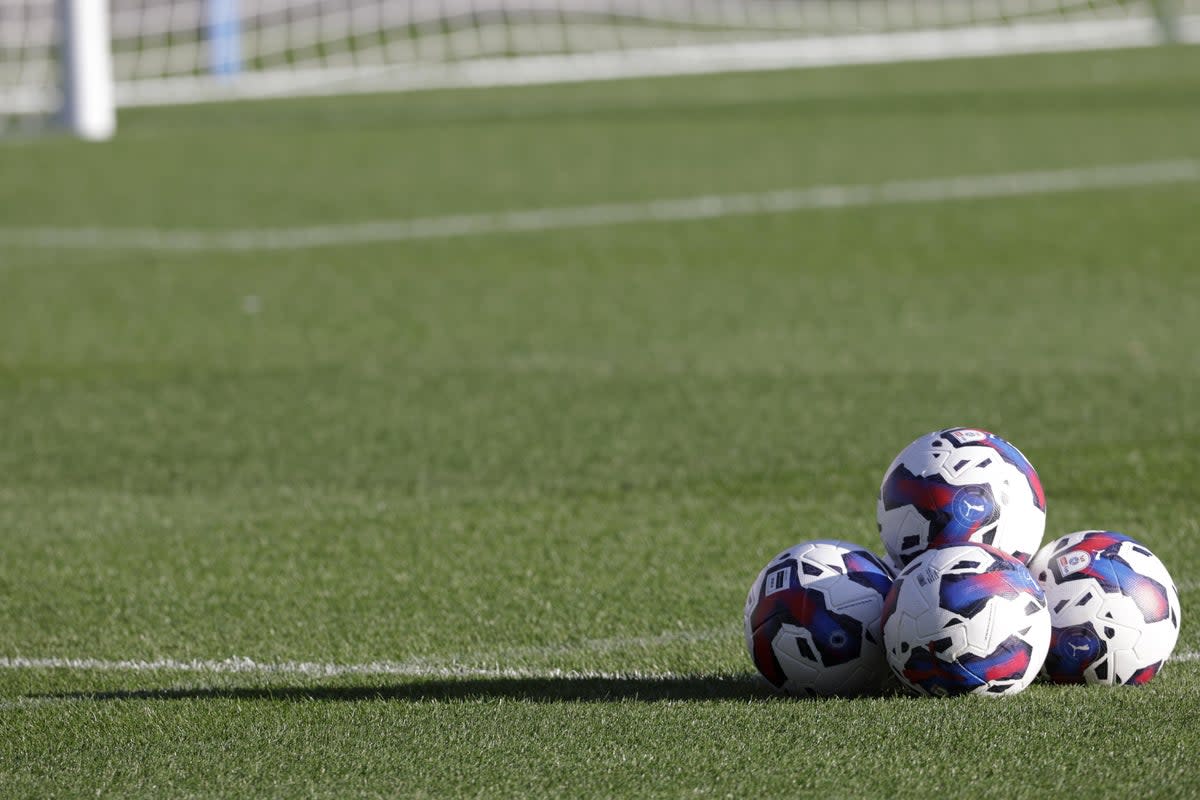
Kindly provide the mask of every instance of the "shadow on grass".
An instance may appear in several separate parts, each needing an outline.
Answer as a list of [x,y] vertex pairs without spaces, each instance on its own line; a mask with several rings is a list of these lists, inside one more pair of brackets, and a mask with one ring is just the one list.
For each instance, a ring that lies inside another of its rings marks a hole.
[[673,677],[585,677],[507,678],[499,677],[423,680],[384,686],[333,686],[210,687],[188,688],[135,689],[113,691],[52,693],[30,696],[34,699],[110,701],[133,700],[202,700],[213,699],[352,702],[385,700],[407,702],[505,699],[533,702],[648,702],[712,700],[757,700],[774,697],[774,693],[755,675],[741,676],[702,675]]

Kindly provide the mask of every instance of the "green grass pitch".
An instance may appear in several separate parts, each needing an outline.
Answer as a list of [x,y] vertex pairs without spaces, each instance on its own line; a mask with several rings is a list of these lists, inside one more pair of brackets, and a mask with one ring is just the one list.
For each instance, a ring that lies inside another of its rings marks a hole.
[[[687,796],[980,798],[1192,796],[1200,792],[1200,635],[1191,615],[1200,594],[1200,183],[1181,184],[273,251],[179,252],[0,245],[0,794],[6,797]],[[98,147],[53,138],[0,145],[0,230],[40,226],[211,230],[316,225],[741,192],[1200,158],[1200,50],[1185,48],[493,91],[366,97],[127,112],[118,139]],[[1038,468],[1048,493],[1048,537],[1092,526],[1126,531],[1152,547],[1176,577],[1184,610],[1177,660],[1141,690],[1036,686],[1014,699],[798,701],[771,698],[754,682],[738,626],[747,585],[770,555],[802,538],[839,537],[878,547],[873,502],[884,467],[916,435],[954,423],[989,427],[1017,444]],[[235,658],[291,668],[217,672],[170,667]],[[90,659],[73,667],[21,667],[41,659]],[[394,674],[354,672],[385,661]]]

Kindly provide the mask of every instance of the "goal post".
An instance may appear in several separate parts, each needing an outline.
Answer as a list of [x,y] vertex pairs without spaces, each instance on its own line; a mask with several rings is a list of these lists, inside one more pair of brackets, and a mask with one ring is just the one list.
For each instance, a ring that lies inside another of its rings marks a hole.
[[110,11],[107,0],[0,0],[0,135],[10,130],[37,131],[53,126],[64,128],[83,140],[101,141],[111,138],[116,130],[115,83],[111,52]]
[[1165,41],[1200,42],[1200,0],[0,0],[0,132],[15,119],[54,116],[83,138],[104,139],[115,131],[115,108],[265,97],[525,84],[1039,52],[1146,46]]
[[61,35],[61,115],[65,127],[81,139],[96,141],[108,140],[115,133],[116,119],[113,70],[110,48],[109,18],[106,0],[59,0],[58,11]]

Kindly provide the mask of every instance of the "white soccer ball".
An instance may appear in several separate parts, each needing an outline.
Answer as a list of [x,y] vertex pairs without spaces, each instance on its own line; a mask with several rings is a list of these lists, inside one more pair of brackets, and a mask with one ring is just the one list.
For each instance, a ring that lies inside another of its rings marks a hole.
[[1045,659],[1050,639],[1050,618],[1042,590],[1021,561],[991,546],[968,543],[930,549],[913,560],[897,577],[888,596],[883,614],[883,637],[889,666],[903,684],[921,695],[944,696],[972,693],[994,696],[1019,693],[1035,679]]
[[1039,477],[1030,463],[1016,448],[995,434],[972,428],[953,428],[924,435],[905,448],[889,466],[882,481],[877,507],[877,521],[884,546],[898,570],[929,548],[961,542],[973,542],[991,545],[1027,563],[1040,546],[1045,526],[1045,497]]
[[776,555],[759,574],[749,590],[744,612],[745,639],[752,661],[765,679],[782,692],[794,695],[857,695],[877,691],[891,679],[881,646],[880,615],[893,578],[890,568],[879,557],[859,545],[835,540],[819,540],[800,543]]
[[1128,536],[1112,531],[1081,531],[1061,537],[1039,550],[1029,567],[1045,591],[1051,615],[1052,629],[1050,649],[1044,671],[1052,681],[1063,683],[1144,684],[1153,678],[1170,656],[1178,639],[1181,613],[1178,592],[1165,566],[1148,548]]

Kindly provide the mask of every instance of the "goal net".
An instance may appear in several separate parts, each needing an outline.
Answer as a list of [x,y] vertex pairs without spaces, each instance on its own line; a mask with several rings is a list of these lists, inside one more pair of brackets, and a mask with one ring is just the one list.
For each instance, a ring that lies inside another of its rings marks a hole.
[[[1194,40],[1199,32],[1200,0],[109,0],[103,37],[111,53],[112,90],[118,106],[184,103],[235,98],[534,83],[1059,50],[1148,45],[1169,37]],[[63,38],[71,34],[73,44],[90,31],[65,31],[63,4],[104,9],[106,0],[0,0],[0,126],[58,112],[72,89],[62,57],[70,54]],[[98,69],[75,66],[89,80]]]

